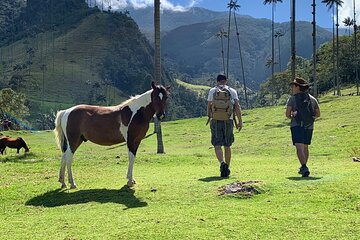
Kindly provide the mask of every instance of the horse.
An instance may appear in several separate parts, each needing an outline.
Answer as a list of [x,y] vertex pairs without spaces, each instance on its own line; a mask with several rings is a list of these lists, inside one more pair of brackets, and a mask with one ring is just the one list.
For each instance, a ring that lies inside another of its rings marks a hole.
[[78,105],[65,110],[58,111],[55,121],[55,127],[54,131],[57,144],[62,152],[61,164],[59,174],[59,181],[61,184],[61,188],[67,188],[64,180],[65,170],[67,166],[68,178],[71,190],[77,187],[74,181],[71,167],[74,153],[83,142],[90,141],[96,144],[108,146],[125,142],[128,150],[128,157],[127,186],[132,187],[136,182],[133,176],[133,168],[136,155],[140,142],[144,138],[149,127],[149,123],[155,114],[160,121],[165,117],[165,111],[166,101],[170,93],[170,87],[165,87],[161,85],[156,85],[152,82],[152,89],[140,95],[135,96],[116,106],[106,106]]
[[22,148],[26,149],[25,150],[25,152],[29,152],[29,149],[27,145],[24,140],[20,137],[16,138],[2,137],[4,138],[0,138],[0,151],[2,155],[6,147],[12,148],[16,148],[17,149],[17,153],[19,153],[19,150]]

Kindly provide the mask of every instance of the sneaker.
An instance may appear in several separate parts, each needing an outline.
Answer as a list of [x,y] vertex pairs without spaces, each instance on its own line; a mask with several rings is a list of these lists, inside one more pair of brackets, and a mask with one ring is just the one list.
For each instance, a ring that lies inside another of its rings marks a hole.
[[301,174],[303,178],[304,177],[308,177],[310,175],[310,171],[309,171],[308,167],[304,167]]
[[220,177],[227,177],[228,165],[224,162],[222,162],[220,168]]
[[230,177],[229,176],[231,172],[227,164],[227,168],[226,177]]

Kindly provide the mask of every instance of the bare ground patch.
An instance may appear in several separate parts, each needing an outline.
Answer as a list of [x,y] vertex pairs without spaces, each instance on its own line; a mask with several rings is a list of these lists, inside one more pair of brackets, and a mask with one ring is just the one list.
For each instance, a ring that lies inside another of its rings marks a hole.
[[263,192],[262,186],[262,182],[257,180],[251,180],[249,181],[240,181],[228,184],[223,186],[218,189],[219,195],[234,195],[242,197],[251,197],[255,195],[259,194]]

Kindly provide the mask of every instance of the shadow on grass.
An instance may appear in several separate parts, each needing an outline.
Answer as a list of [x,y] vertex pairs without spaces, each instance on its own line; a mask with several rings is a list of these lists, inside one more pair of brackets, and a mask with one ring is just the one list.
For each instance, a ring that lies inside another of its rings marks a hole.
[[26,163],[41,162],[44,160],[40,159],[32,159],[37,155],[31,152],[27,152],[29,153],[18,153],[20,154],[14,153],[16,154],[2,155],[5,157],[1,158],[0,157],[0,162],[21,162]]
[[287,177],[287,179],[295,181],[311,181],[318,180],[322,179],[322,177]]
[[65,189],[59,189],[52,191],[47,192],[41,195],[35,197],[27,201],[25,205],[37,206],[48,207],[55,207],[74,204],[81,204],[90,202],[107,203],[116,203],[125,205],[126,207],[124,210],[131,208],[143,207],[147,206],[147,203],[142,201],[135,196],[134,197],[135,190],[132,189],[125,185],[119,190],[99,189],[82,190],[71,192]]
[[197,179],[200,181],[207,182],[219,181],[227,179],[227,178],[222,177],[218,176],[213,176],[209,177]]

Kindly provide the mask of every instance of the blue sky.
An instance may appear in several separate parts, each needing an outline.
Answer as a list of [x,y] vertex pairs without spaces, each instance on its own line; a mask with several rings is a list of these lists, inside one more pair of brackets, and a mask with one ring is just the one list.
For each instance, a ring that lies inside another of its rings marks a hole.
[[[161,5],[163,9],[178,11],[185,11],[191,7],[196,6],[205,8],[216,11],[227,11],[227,4],[230,0],[161,0]],[[263,0],[239,0],[236,2],[240,5],[239,14],[249,15],[256,18],[271,18],[271,5],[263,5]],[[154,0],[95,0],[101,2],[103,1],[105,5],[111,3],[113,9],[120,9],[129,6],[137,8],[142,8],[150,6],[153,7]],[[329,11],[325,4],[321,3],[321,0],[316,0],[317,8],[317,25],[327,28],[332,28],[332,11]],[[312,22],[312,6],[311,8],[312,0],[296,0],[296,21],[302,20]],[[283,3],[277,3],[275,19],[276,22],[285,22],[290,20],[290,4],[291,0],[283,0]],[[342,25],[343,18],[347,17],[353,17],[353,0],[343,0],[343,7],[339,9],[339,21]],[[360,0],[356,0],[356,5],[357,13],[360,9]],[[360,22],[360,12],[357,16],[358,26]]]
[[[240,6],[239,13],[249,15],[258,18],[271,18],[271,6],[263,4],[263,0],[238,0],[237,2]],[[220,11],[226,11],[226,7],[229,0],[200,0],[196,1],[186,0],[168,0],[174,4],[174,5],[178,4],[186,6],[187,5],[192,4],[195,6],[203,7],[211,10]],[[317,8],[317,16],[316,20],[318,25],[323,27],[332,28],[332,11],[329,11],[326,5],[320,2],[322,0],[316,0]],[[311,5],[313,0],[296,0],[296,20],[312,21],[312,9]],[[277,4],[276,9],[275,21],[280,22],[290,21],[290,0],[283,0],[283,2]],[[339,14],[340,12],[339,20],[343,21],[342,20],[349,15],[352,19],[353,0],[344,0],[343,8],[340,9]],[[358,8],[357,11],[360,10],[360,1],[358,0],[357,1]]]

